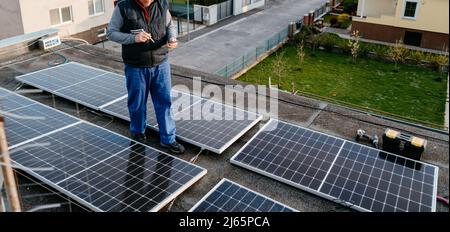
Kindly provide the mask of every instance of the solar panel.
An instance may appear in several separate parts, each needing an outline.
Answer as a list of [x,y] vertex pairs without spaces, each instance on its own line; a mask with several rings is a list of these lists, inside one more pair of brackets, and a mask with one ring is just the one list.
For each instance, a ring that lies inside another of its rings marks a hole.
[[82,122],[56,132],[49,136],[34,141],[23,148],[11,153],[11,157],[15,164],[34,169],[27,171],[33,175],[95,211],[107,211],[111,212],[122,211],[157,211],[176,197],[206,174],[206,170],[193,164],[161,152],[151,147],[133,142],[127,138],[86,122]]
[[70,116],[38,103],[37,103],[9,111],[7,115],[5,115],[5,128],[8,141],[8,145],[11,149],[15,147],[39,136],[42,136],[53,131],[70,125],[78,122],[78,120]]
[[[6,115],[6,131],[8,138],[14,145],[10,147],[10,155],[15,165],[32,175],[90,208],[99,211],[157,211],[206,174],[206,170],[190,163],[164,153],[148,146],[136,143],[125,137],[94,125],[80,120],[31,100],[33,104],[9,112],[19,115],[42,117],[41,121],[28,122],[26,118],[9,117],[11,114]],[[17,94],[6,91],[8,95],[0,87],[0,96],[8,98]]]
[[259,173],[296,187],[361,211],[435,211],[435,204],[437,188],[438,167],[404,158],[375,149],[287,123],[271,119],[231,160],[232,163]]
[[0,88],[0,97],[7,95],[10,95],[11,93],[11,92],[3,88]]
[[73,85],[69,87],[63,88],[55,91],[55,94],[62,97],[87,106],[94,109],[99,109],[104,105],[114,101],[120,98],[123,98],[127,96],[126,84],[125,83],[125,78],[116,74],[111,73],[107,73],[79,83]]
[[193,144],[216,153],[220,154],[257,123],[262,119],[262,115],[255,114],[209,100],[203,100],[195,104],[187,110],[174,115],[176,119],[177,136],[186,141]]
[[328,176],[325,180],[320,192],[345,202],[351,207],[358,207],[372,211],[379,212],[392,212],[396,211],[409,212],[429,212],[434,211],[438,171],[437,167],[425,164],[387,153],[371,148],[350,142],[346,142],[341,152],[338,156]]
[[299,185],[316,191],[325,177],[341,147],[344,141],[340,139],[315,132],[288,124],[272,120],[252,140],[252,143],[245,146],[238,156],[234,157],[234,161],[248,165],[264,172],[282,179],[294,185]]
[[297,212],[297,210],[278,202],[252,190],[227,179],[222,179],[219,183],[200,200],[195,206],[190,209],[190,212]]
[[9,111],[28,106],[34,104],[34,102],[26,98],[8,91],[0,89],[0,111],[5,112],[9,112]]
[[138,211],[142,212],[149,211],[157,211],[204,175],[206,170],[174,157],[142,145],[131,143],[129,148],[108,159],[93,166],[80,173],[61,182],[58,185],[84,201],[94,206],[98,211],[108,211],[121,212]]
[[79,83],[90,79],[98,76],[106,74],[106,72],[98,69],[92,68],[86,68],[86,66],[75,62],[71,62],[60,65],[30,73],[17,77],[18,81],[29,84],[38,88],[49,92],[53,92],[63,88],[66,88]]
[[[201,100],[200,98],[174,90],[172,90],[172,108],[173,114],[185,110],[195,103]],[[101,111],[119,118],[130,121],[127,105],[127,99],[126,97],[122,99],[104,107],[100,109]],[[157,122],[153,104],[150,98],[147,103],[147,124],[149,127],[154,128],[157,126]]]
[[[183,119],[177,121],[177,134],[180,139],[203,148],[220,154],[253,126],[261,120],[262,116],[258,115],[210,101],[204,101],[200,103],[200,98],[195,96],[181,93],[177,91],[171,91],[181,96],[179,97],[173,96],[173,112],[176,119]],[[129,121],[127,105],[127,94],[125,86],[125,78],[114,73],[106,72],[87,66],[74,63],[74,65],[67,64],[57,68],[51,68],[51,72],[44,70],[23,76],[17,77],[18,80],[33,86],[40,88],[46,80],[41,80],[48,78],[42,76],[43,74],[50,75],[74,83],[65,87],[48,91],[65,98],[92,108]],[[158,127],[153,109],[152,101],[148,100],[148,106],[147,126],[158,131]],[[65,67],[70,67],[81,72],[94,72],[83,75],[90,77],[81,81],[70,74],[66,76],[64,72]],[[208,108],[204,106],[212,105],[213,109],[223,109],[220,111],[194,111],[195,107]],[[221,118],[223,115],[232,119],[230,120]],[[188,111],[187,106],[193,106]],[[212,117],[214,120],[207,119]],[[191,116],[195,116],[193,120]]]
[[87,124],[82,124],[78,123],[62,130],[55,131],[47,136],[35,140],[29,143],[29,148],[23,149],[19,149],[10,155],[16,163],[26,167],[41,168],[51,167],[55,170],[49,171],[35,171],[35,173],[46,179],[48,182],[57,183],[102,161],[129,147],[130,140],[123,137]]

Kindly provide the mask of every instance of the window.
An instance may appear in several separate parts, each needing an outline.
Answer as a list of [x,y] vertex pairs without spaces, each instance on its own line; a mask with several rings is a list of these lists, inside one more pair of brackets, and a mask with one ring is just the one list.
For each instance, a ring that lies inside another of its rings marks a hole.
[[404,44],[409,45],[420,47],[421,45],[422,37],[422,33],[417,32],[405,31],[404,40]]
[[61,13],[62,21],[63,23],[67,22],[72,21],[72,16],[71,7],[64,7],[66,8],[61,8]]
[[107,32],[107,29],[105,28],[103,28],[97,31],[97,36],[98,38],[106,36]]
[[71,6],[68,7],[52,9],[49,11],[50,17],[50,21],[51,25],[58,25],[63,23],[67,23],[72,21],[72,10]]
[[61,21],[59,13],[59,7],[58,9],[54,9],[50,10],[50,17],[51,25],[56,25],[61,24]]
[[418,0],[406,0],[404,4],[404,8],[403,15],[404,18],[413,19],[415,19],[417,14],[418,7],[419,5]]
[[94,16],[94,15],[103,14],[105,10],[104,5],[104,0],[89,0],[88,3],[89,15]]

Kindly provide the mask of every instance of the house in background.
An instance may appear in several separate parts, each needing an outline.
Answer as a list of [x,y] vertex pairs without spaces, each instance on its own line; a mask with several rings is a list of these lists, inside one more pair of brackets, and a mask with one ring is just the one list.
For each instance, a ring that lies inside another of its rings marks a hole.
[[398,40],[403,40],[405,44],[425,48],[437,50],[446,50],[449,46],[449,0],[359,0],[358,7],[357,16],[353,17],[352,30],[358,30],[363,38],[387,42],[394,43]]
[[95,43],[106,39],[106,27],[111,17],[114,7],[114,2],[111,0],[0,0],[0,22],[2,22],[2,29],[0,32],[0,39],[33,32],[49,28],[58,28],[60,37],[73,37],[83,39],[91,43]]

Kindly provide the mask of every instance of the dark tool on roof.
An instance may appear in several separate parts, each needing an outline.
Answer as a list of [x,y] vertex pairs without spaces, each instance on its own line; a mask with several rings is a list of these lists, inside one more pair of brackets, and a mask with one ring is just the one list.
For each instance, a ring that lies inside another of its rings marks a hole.
[[427,144],[427,140],[410,135],[401,133],[401,132],[390,129],[386,129],[383,135],[383,150],[396,154],[404,156],[412,159],[419,160],[421,159],[421,156],[425,150]]
[[374,147],[378,149],[379,147],[379,139],[377,135],[376,134],[373,136],[368,135],[365,133],[367,132],[362,129],[359,129],[357,130],[356,141],[360,142],[365,141],[366,141],[370,142]]

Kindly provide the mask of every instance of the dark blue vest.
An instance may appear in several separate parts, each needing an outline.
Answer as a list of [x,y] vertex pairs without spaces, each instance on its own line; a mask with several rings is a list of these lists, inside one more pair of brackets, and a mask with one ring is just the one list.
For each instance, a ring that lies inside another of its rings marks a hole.
[[118,4],[123,20],[123,25],[120,32],[127,33],[131,33],[131,30],[135,30],[142,29],[151,34],[152,38],[155,42],[149,41],[145,43],[138,43],[126,45],[122,45],[122,56],[125,63],[132,66],[139,67],[154,67],[164,62],[168,57],[168,48],[165,46],[167,42],[166,27],[166,19],[168,8],[169,8],[167,0],[155,0],[150,6],[148,10],[149,18],[149,23],[147,23],[144,11],[140,7],[134,0],[124,0],[118,3]]

